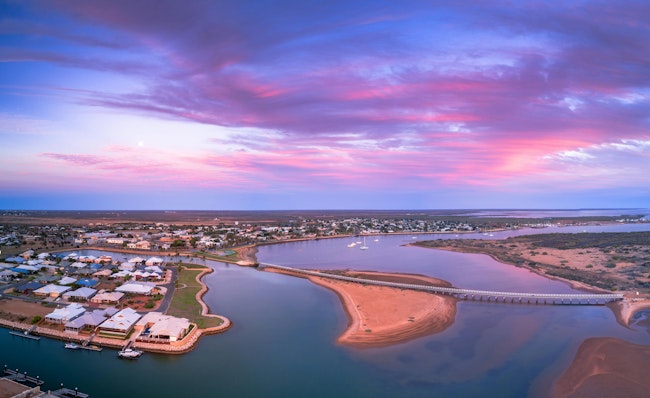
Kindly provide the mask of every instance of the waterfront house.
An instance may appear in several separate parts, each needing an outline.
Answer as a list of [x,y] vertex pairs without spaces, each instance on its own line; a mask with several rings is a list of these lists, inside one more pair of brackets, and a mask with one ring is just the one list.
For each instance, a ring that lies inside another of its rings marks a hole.
[[174,342],[180,340],[187,334],[190,328],[190,323],[188,319],[184,318],[179,318],[157,312],[151,312],[144,315],[135,325],[135,329],[142,331],[141,336],[137,339],[141,341],[165,343]]
[[114,307],[110,307],[105,309],[99,309],[87,312],[75,319],[65,324],[65,332],[75,334],[84,331],[92,331],[108,318],[109,318],[119,311]]
[[85,308],[83,308],[79,303],[73,303],[63,308],[58,308],[49,314],[45,316],[46,321],[59,324],[64,324],[80,316],[85,312]]
[[129,258],[128,262],[133,264],[137,264],[145,262],[145,260],[143,258],[139,257],[135,257],[130,259]]
[[71,289],[70,287],[66,286],[62,286],[54,284],[49,284],[33,291],[33,294],[37,296],[57,298],[64,293]]
[[87,287],[82,287],[73,291],[69,291],[63,294],[63,298],[68,301],[87,302],[97,293],[98,290]]
[[165,261],[161,258],[157,257],[152,257],[148,259],[147,259],[145,263],[146,266],[160,266]]
[[135,324],[142,317],[136,311],[130,308],[124,308],[98,326],[99,335],[102,336],[111,337],[126,338],[133,329]]

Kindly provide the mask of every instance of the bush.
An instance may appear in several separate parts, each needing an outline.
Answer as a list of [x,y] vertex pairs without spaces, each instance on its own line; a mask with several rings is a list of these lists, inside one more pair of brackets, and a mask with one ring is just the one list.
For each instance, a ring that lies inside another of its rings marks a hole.
[[145,308],[150,309],[154,307],[155,305],[153,301],[148,301],[144,306]]
[[43,318],[39,315],[37,315],[32,318],[31,324],[35,324],[41,321],[42,319]]

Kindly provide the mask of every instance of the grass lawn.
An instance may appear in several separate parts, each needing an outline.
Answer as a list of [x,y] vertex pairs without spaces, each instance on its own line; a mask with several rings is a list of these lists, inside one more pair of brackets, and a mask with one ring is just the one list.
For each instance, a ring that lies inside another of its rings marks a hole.
[[[232,254],[220,255],[212,253],[202,252],[196,252],[194,256],[220,261],[226,261],[235,262],[243,260],[235,250]],[[227,252],[231,252],[229,249]]]
[[[178,279],[178,284],[179,288],[175,289],[174,295],[167,314],[179,317],[184,317],[197,324],[199,328],[205,328],[220,326],[223,322],[220,318],[212,317],[206,317],[201,315],[201,311],[202,307],[196,299],[196,294],[203,288],[195,278],[202,270],[183,269],[179,274]],[[192,264],[187,264],[187,266],[191,266],[195,268],[206,268]]]

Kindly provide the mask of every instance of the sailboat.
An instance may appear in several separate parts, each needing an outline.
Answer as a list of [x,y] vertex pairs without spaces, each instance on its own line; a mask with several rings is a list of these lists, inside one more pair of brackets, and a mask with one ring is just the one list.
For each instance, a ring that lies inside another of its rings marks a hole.
[[366,250],[369,248],[366,245],[365,236],[363,239],[363,245],[359,248],[362,250]]

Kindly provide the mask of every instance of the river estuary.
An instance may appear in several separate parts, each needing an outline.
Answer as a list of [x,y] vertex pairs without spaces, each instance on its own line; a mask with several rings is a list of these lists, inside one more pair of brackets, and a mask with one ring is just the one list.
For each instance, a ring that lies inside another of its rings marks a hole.
[[[335,294],[306,280],[217,262],[204,261],[216,271],[203,278],[210,290],[203,298],[213,312],[232,319],[233,327],[225,333],[202,338],[196,349],[184,355],[175,356],[147,353],[136,361],[120,361],[112,349],[96,352],[64,350],[62,342],[45,338],[35,342],[0,332],[0,362],[46,380],[46,386],[54,390],[61,383],[96,397],[134,396],[147,397],[211,396],[234,397],[365,397],[498,396],[502,397],[547,396],[552,383],[571,362],[579,345],[585,338],[611,336],[650,346],[650,331],[635,324],[629,330],[617,324],[611,309],[600,306],[543,306],[469,302],[459,302],[456,322],[444,332],[389,347],[359,350],[336,345],[335,340],[346,327],[347,317]],[[403,245],[419,239],[457,239],[487,237],[474,235],[395,235],[367,238],[368,251],[346,247],[354,238],[312,240],[259,247],[259,261],[302,268],[375,270],[424,274],[443,279],[460,288],[560,293],[580,293],[563,283],[547,279],[522,269],[499,263],[484,255],[454,253]],[[650,223],[496,232],[491,240],[526,233],[624,231],[650,230]]]

